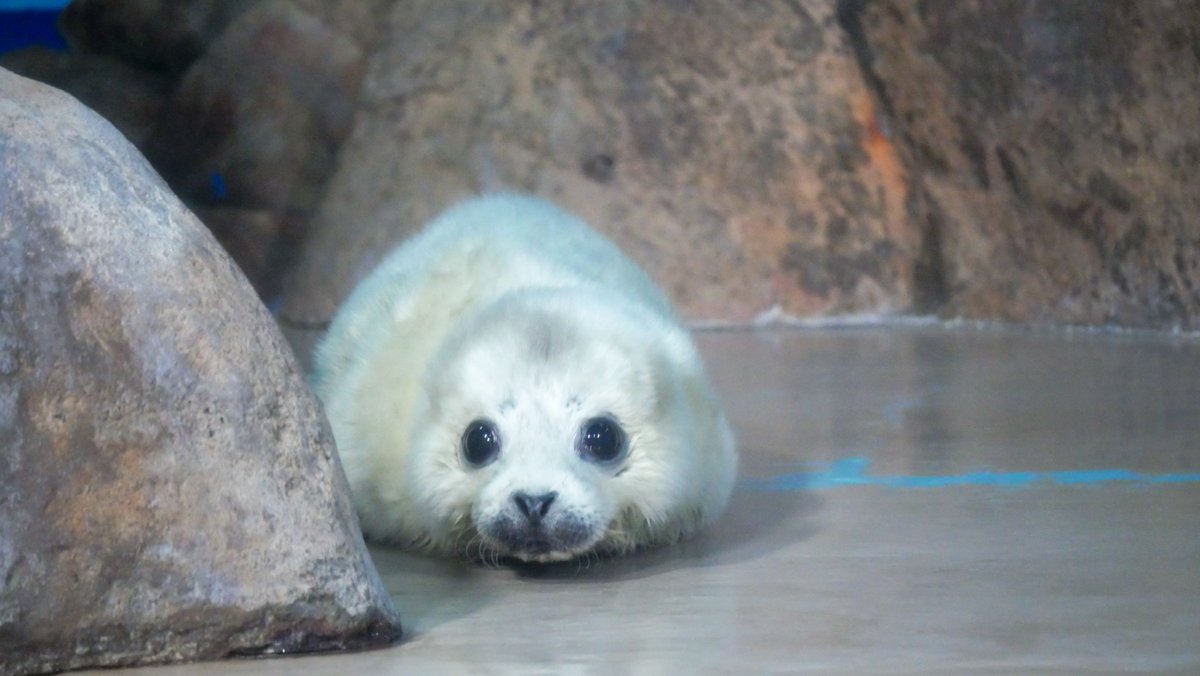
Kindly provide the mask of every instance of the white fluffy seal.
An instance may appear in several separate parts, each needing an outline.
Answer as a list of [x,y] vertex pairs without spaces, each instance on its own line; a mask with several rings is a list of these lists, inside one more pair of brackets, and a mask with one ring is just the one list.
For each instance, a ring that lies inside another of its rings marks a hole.
[[688,333],[677,321],[667,300],[642,271],[609,242],[579,220],[540,200],[508,194],[470,199],[433,220],[423,232],[391,253],[357,288],[336,315],[316,354],[314,384],[326,407],[363,530],[370,539],[481,558],[513,557],[528,561],[564,560],[593,552],[617,553],[684,538],[714,519],[726,504],[735,476],[736,454],[732,435]]

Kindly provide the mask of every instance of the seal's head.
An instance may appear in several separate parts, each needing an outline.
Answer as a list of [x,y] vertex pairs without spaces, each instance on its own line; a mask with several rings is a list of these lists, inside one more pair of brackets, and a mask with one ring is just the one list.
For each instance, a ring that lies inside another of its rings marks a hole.
[[511,557],[528,561],[558,561],[593,552],[620,552],[644,545],[670,542],[690,534],[720,513],[731,491],[736,463],[732,435],[708,384],[688,334],[673,323],[598,289],[515,291],[463,323],[431,362],[415,415],[406,491],[424,520],[421,530],[433,548],[484,558]]

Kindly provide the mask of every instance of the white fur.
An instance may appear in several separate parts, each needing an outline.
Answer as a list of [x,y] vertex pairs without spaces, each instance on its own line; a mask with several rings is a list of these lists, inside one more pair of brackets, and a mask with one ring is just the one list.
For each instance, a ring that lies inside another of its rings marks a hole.
[[[731,433],[686,330],[680,326],[663,294],[618,249],[577,219],[540,200],[509,194],[471,199],[438,217],[419,235],[393,252],[362,282],[339,311],[317,352],[314,384],[326,407],[364,532],[370,538],[471,556],[509,556],[536,561],[561,560],[594,551],[622,552],[639,546],[672,542],[710,522],[724,508],[735,477],[736,454]],[[569,524],[577,536],[546,551],[520,551],[496,536],[497,525],[519,518],[512,496],[515,491],[559,493],[547,515],[547,526]],[[629,438],[629,452],[620,466],[608,467],[584,459],[576,450],[576,436],[586,420],[604,413],[618,420]],[[471,420],[492,419],[503,439],[500,454],[492,464],[472,469],[462,457],[462,437]]]

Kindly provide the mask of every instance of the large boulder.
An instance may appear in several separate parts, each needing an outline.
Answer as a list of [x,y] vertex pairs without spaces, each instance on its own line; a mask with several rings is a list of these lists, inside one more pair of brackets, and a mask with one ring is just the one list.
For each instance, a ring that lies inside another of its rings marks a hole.
[[830,3],[819,0],[747,3],[739,0],[657,3],[630,0],[590,3],[481,3],[474,0],[427,0],[392,4],[379,29],[359,100],[357,117],[284,294],[284,320],[317,327],[386,251],[450,203],[480,191],[508,189],[535,193],[560,203],[610,235],[664,286],[688,318],[742,322],[773,312],[795,315],[911,311],[918,299],[914,287],[923,234],[908,225],[906,181],[893,149],[876,126],[872,99]]
[[948,2],[877,1],[844,3],[859,6],[848,23],[857,30],[858,46],[913,178],[914,217],[935,230],[945,314],[978,318],[1200,330],[1200,27],[1200,2],[1059,2],[1052,0],[979,0]]
[[60,92],[0,70],[0,673],[15,674],[66,669],[370,646],[390,642],[399,635],[397,615],[364,548],[327,424],[269,316],[231,260],[115,128]]

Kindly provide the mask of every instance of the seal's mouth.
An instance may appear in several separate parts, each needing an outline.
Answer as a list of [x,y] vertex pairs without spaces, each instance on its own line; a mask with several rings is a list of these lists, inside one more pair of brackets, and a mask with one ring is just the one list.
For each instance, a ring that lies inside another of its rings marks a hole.
[[509,531],[497,534],[497,538],[484,536],[491,546],[502,555],[527,560],[551,556],[556,554],[566,556],[572,553],[565,551],[561,544],[557,542],[548,534],[539,528],[535,527],[521,533]]
[[535,555],[543,555],[549,553],[555,549],[554,544],[546,537],[540,535],[528,538],[521,542],[516,546],[511,547],[514,552],[518,552]]
[[477,529],[484,541],[498,554],[528,562],[541,562],[564,561],[584,555],[595,543],[594,533],[580,521],[567,518],[537,523],[501,517]]
[[572,558],[583,553],[577,550],[579,543],[572,538],[568,542],[547,532],[537,525],[517,532],[510,531],[503,534],[498,540],[499,549],[509,556],[527,561],[557,561]]

